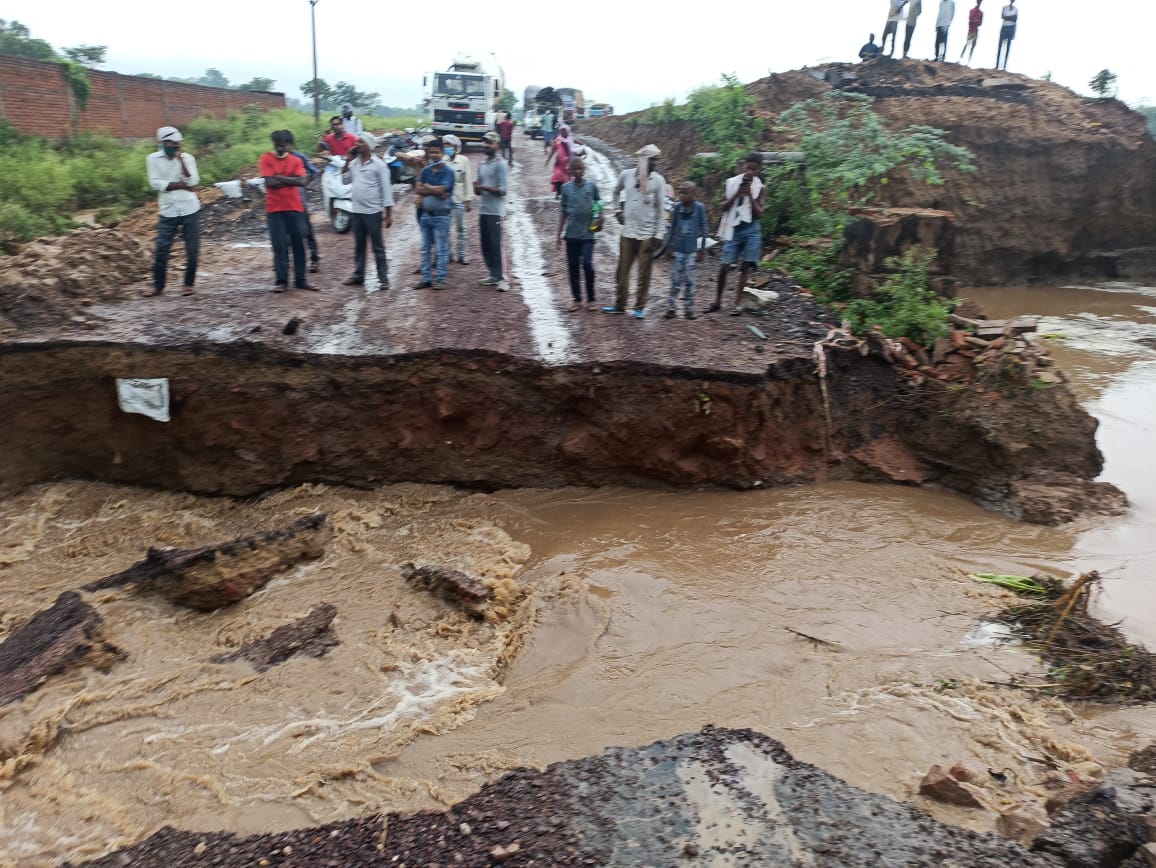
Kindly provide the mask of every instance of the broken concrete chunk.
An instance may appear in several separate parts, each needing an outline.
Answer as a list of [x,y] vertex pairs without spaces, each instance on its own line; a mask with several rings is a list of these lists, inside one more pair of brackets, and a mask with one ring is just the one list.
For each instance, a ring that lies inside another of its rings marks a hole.
[[96,611],[75,592],[67,592],[60,595],[51,607],[40,612],[0,643],[0,707],[12,703],[35,691],[50,677],[75,667],[86,665],[106,670],[123,655],[121,651],[103,640],[103,623]]
[[977,788],[972,785],[959,781],[937,764],[932,766],[921,782],[919,788],[920,794],[945,803],[968,807],[986,808],[986,806],[976,793]]
[[210,659],[214,663],[227,663],[242,659],[249,661],[257,671],[264,672],[298,654],[321,658],[340,643],[331,625],[337,611],[334,605],[326,603],[315,607],[304,617],[294,622],[277,627],[268,637],[253,642],[232,653],[218,655]]
[[475,617],[483,617],[486,608],[493,596],[493,590],[480,579],[468,575],[460,571],[431,566],[416,567],[412,562],[402,566],[402,577],[410,583],[435,593],[456,604]]
[[202,611],[211,611],[237,602],[264,586],[273,577],[287,570],[300,561],[321,558],[333,532],[324,513],[300,518],[277,530],[261,532],[217,545],[194,549],[149,549],[146,559],[124,571],[85,586],[84,590],[90,591],[132,585],[141,590],[157,590],[174,604]]

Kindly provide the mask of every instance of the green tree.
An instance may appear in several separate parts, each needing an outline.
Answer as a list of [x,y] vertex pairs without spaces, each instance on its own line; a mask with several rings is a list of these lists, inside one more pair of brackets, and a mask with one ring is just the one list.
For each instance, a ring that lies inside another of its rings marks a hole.
[[257,76],[246,83],[237,85],[236,89],[240,90],[265,92],[274,90],[275,84],[275,80],[270,78]]
[[63,53],[65,57],[74,62],[89,68],[94,68],[102,65],[106,62],[107,46],[101,45],[82,45],[64,49]]
[[1115,97],[1117,92],[1117,76],[1108,69],[1103,69],[1092,78],[1089,83],[1090,88],[1099,98],[1104,99]]
[[230,88],[229,80],[225,77],[221,71],[215,68],[209,68],[197,81],[197,83],[206,86],[220,88]]
[[517,100],[516,94],[510,89],[504,87],[500,98],[498,107],[500,112],[512,112],[516,104]]
[[58,59],[55,52],[50,44],[43,40],[32,38],[29,29],[18,21],[7,21],[0,18],[0,54],[14,55],[37,60],[54,60]]
[[337,106],[347,103],[359,110],[369,110],[376,106],[380,99],[380,94],[369,92],[361,92],[353,85],[347,82],[339,81],[333,87],[331,100]]

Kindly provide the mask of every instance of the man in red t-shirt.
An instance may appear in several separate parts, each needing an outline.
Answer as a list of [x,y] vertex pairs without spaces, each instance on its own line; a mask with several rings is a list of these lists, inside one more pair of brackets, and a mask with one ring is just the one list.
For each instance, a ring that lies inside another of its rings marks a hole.
[[288,286],[288,251],[292,248],[295,286],[301,289],[317,290],[307,282],[305,267],[305,210],[300,191],[307,181],[307,174],[302,160],[292,153],[293,135],[287,130],[279,130],[272,133],[273,151],[261,155],[258,163],[260,175],[265,181],[267,221],[273,252],[276,277],[274,292],[283,292]]
[[963,51],[959,57],[962,62],[964,54],[968,54],[968,63],[970,63],[974,52],[978,35],[978,30],[983,22],[983,14],[980,8],[983,0],[976,0],[976,5],[970,10],[968,21],[969,28]]
[[342,116],[333,116],[330,120],[331,131],[322,140],[321,147],[337,156],[345,157],[357,142],[356,136],[346,132]]
[[514,164],[512,143],[515,126],[510,113],[506,112],[503,120],[497,124],[497,129],[500,139],[501,154],[507,161],[511,169]]

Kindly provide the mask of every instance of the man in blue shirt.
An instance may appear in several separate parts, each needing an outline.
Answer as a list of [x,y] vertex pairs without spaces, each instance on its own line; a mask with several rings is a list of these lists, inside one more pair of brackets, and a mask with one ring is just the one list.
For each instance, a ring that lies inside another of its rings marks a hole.
[[[453,169],[443,162],[443,148],[440,138],[425,144],[425,153],[428,164],[420,173],[415,193],[421,198],[419,209],[419,220],[422,238],[422,281],[416,285],[415,289],[444,289],[449,257],[449,235],[453,188],[455,180]],[[436,248],[436,280],[433,271],[431,259]]]
[[290,152],[301,160],[307,172],[306,186],[299,189],[305,209],[304,215],[306,234],[306,241],[310,255],[309,271],[317,274],[319,261],[318,247],[309,214],[306,188],[313,183],[315,176],[319,174],[319,171],[309,158],[302,152],[295,149],[295,142],[291,141],[290,147],[294,149]]
[[678,193],[679,203],[671,214],[667,240],[668,250],[675,259],[671,271],[671,283],[666,318],[675,318],[678,297],[684,285],[685,317],[692,320],[696,318],[693,308],[697,285],[697,265],[703,261],[708,233],[706,214],[704,204],[696,199],[697,189],[693,182],[685,181],[679,186]]

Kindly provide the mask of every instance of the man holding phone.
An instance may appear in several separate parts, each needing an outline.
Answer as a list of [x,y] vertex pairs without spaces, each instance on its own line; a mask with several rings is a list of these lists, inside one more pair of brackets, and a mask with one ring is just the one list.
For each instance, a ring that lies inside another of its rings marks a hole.
[[763,166],[762,153],[752,151],[743,160],[743,171],[727,180],[724,193],[723,214],[719,229],[720,236],[724,242],[723,254],[717,280],[716,301],[704,311],[709,314],[720,310],[729,272],[734,263],[741,261],[740,272],[733,315],[741,315],[742,291],[751,273],[757,266],[761,253],[761,227],[759,221],[763,214],[765,187],[759,175]]

